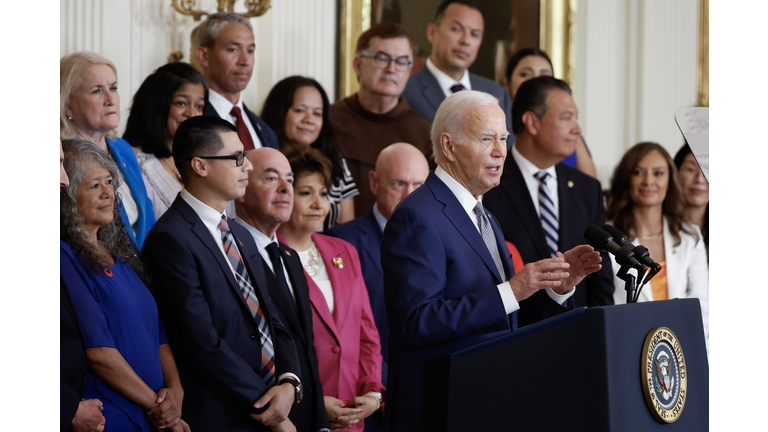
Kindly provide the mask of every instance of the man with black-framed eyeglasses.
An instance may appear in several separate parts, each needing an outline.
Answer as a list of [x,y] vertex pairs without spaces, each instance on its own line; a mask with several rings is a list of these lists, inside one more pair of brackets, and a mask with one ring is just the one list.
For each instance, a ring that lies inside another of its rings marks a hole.
[[359,84],[358,92],[333,104],[334,130],[351,174],[361,193],[354,199],[355,217],[361,216],[375,204],[375,197],[369,189],[369,172],[373,170],[379,153],[390,144],[397,142],[410,142],[428,157],[431,152],[429,133],[430,125],[401,96],[407,84],[413,62],[413,43],[411,37],[403,27],[394,23],[380,23],[373,26],[358,38],[353,65]]
[[262,259],[252,237],[244,227],[224,214],[228,203],[244,195],[253,166],[245,154],[235,126],[222,118],[211,116],[197,116],[184,121],[176,131],[173,144],[175,164],[182,178],[183,188],[171,206],[160,218],[149,233],[142,249],[143,259],[147,264],[158,309],[174,354],[184,390],[183,411],[192,430],[221,430],[223,424],[228,431],[271,431],[296,430],[288,417],[301,385],[296,345],[280,319],[271,299]]

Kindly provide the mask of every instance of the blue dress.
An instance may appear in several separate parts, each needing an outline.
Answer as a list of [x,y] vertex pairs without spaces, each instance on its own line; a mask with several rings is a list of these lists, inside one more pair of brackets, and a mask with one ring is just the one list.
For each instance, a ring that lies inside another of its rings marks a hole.
[[[86,349],[96,347],[115,347],[139,377],[155,392],[164,387],[163,375],[159,355],[159,346],[168,343],[159,317],[155,300],[147,288],[128,264],[118,259],[114,265],[97,274],[88,268],[81,265],[70,246],[62,241],[60,245],[60,271],[69,289],[73,305],[79,319]],[[127,399],[89,370],[85,381],[84,399],[98,398],[103,404],[107,430],[111,432],[120,431],[154,431],[142,407]]]

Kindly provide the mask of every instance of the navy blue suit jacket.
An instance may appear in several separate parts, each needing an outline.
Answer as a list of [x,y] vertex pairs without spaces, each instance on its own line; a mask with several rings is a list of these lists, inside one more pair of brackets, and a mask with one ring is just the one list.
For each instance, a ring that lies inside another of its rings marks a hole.
[[[412,107],[429,122],[433,123],[437,109],[446,97],[437,80],[425,65],[416,73],[410,76],[405,89],[401,96],[405,98]],[[506,118],[507,129],[510,135],[507,143],[509,148],[515,140],[511,124],[511,115],[512,101],[507,90],[489,79],[470,73],[470,83],[473,90],[482,91],[490,94],[497,98]]]
[[[540,220],[520,169],[513,157],[508,155],[505,164],[500,184],[484,195],[483,202],[485,207],[499,217],[499,222],[505,239],[515,244],[525,264],[551,257],[546,241]],[[558,184],[559,220],[559,251],[564,252],[587,242],[584,238],[584,232],[591,223],[601,227],[605,224],[605,213],[601,185],[597,180],[561,163],[555,166]],[[613,304],[614,280],[609,255],[602,251],[602,269],[588,276],[577,286],[574,296],[575,307],[589,306],[593,307]]]
[[[274,131],[261,119],[248,109],[244,102],[243,104],[244,110],[255,130],[260,142],[261,142],[263,147],[270,147],[275,149],[279,149],[279,141]],[[204,115],[221,117],[221,115],[215,110],[211,104],[207,104],[205,108]]]
[[[512,261],[496,219],[487,211],[506,275],[499,275],[490,253],[475,225],[452,192],[434,173],[430,173],[426,183],[403,200],[387,222],[381,247],[385,301],[389,319],[389,373],[387,389],[386,427],[391,431],[446,431],[449,357],[454,352],[517,328],[517,312],[510,316],[506,314],[497,286],[514,275]],[[537,292],[531,299],[531,321],[565,311],[574,304],[571,298],[562,306],[553,301],[543,292]]]
[[[276,310],[295,343],[300,367],[299,376],[302,382],[304,398],[300,404],[294,404],[289,414],[289,418],[298,431],[317,431],[322,428],[328,428],[329,424],[325,407],[314,341],[313,324],[307,280],[298,254],[283,243],[279,243],[279,249],[294,292],[295,300],[279,286],[273,271],[264,263],[264,271],[267,279],[269,292]],[[264,261],[258,250],[254,248],[249,257],[252,263]]]
[[[234,275],[210,232],[196,212],[178,195],[176,200],[157,222],[146,239],[142,254],[151,274],[153,290],[170,345],[174,353],[182,385],[185,392],[182,415],[192,430],[265,431],[270,429],[248,416],[254,411],[253,404],[269,389],[258,374],[261,369],[261,345],[257,324],[244,300]],[[269,326],[275,351],[276,375],[288,372],[296,373],[300,371],[294,342],[275,312],[269,293],[261,257],[243,260]],[[229,225],[242,256],[247,257],[257,248],[250,234],[234,220]]]

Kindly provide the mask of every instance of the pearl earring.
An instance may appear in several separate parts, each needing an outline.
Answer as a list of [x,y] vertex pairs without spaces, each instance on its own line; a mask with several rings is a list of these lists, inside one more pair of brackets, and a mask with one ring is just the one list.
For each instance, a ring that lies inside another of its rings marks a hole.
[[70,122],[72,120],[72,116],[68,116],[67,118]]

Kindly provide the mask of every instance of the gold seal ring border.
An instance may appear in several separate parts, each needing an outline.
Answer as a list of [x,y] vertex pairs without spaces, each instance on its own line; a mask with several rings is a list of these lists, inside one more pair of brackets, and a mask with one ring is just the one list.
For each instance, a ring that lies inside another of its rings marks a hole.
[[[643,391],[648,408],[655,420],[662,424],[674,422],[679,419],[682,413],[687,395],[687,373],[684,355],[677,336],[668,327],[656,327],[651,330],[646,337],[643,346],[643,355],[641,363],[641,378]],[[667,341],[671,347],[677,359],[678,371],[680,375],[680,379],[678,400],[670,411],[663,408],[658,404],[654,402],[656,398],[653,388],[653,375],[655,372],[654,364],[650,362],[656,346],[662,340]],[[666,338],[664,335],[665,331],[667,334]]]

